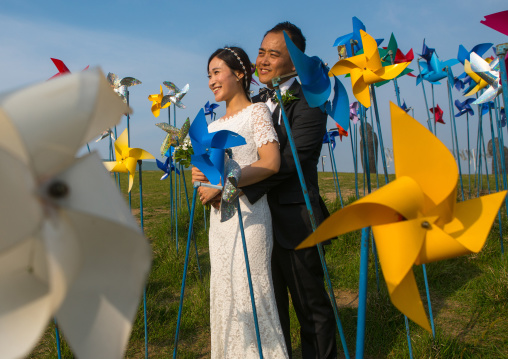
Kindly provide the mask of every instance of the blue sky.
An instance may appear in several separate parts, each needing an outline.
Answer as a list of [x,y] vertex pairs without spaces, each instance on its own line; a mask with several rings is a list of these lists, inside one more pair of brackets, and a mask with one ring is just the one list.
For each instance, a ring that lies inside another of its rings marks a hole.
[[[396,1],[359,1],[350,3],[335,1],[274,1],[265,3],[230,1],[173,1],[151,0],[54,1],[20,0],[0,4],[0,65],[3,70],[0,91],[4,92],[39,81],[44,81],[57,72],[49,57],[62,59],[72,72],[79,71],[88,65],[102,67],[104,73],[113,72],[121,77],[132,76],[142,81],[142,85],[131,88],[131,106],[135,112],[131,118],[131,146],[144,148],[157,157],[164,133],[153,124],[168,120],[165,110],[157,120],[151,113],[147,95],[158,92],[163,81],[171,81],[181,88],[189,82],[190,90],[183,100],[187,108],[183,110],[177,109],[177,127],[188,117],[194,118],[200,107],[214,98],[207,86],[206,67],[208,56],[218,48],[227,45],[241,46],[247,51],[253,63],[264,32],[279,22],[287,20],[299,25],[307,39],[307,54],[319,56],[332,66],[337,60],[337,51],[332,45],[336,37],[352,31],[351,17],[356,16],[363,21],[369,33],[376,38],[388,39],[393,31],[404,54],[412,47],[416,54],[420,52],[424,37],[429,46],[435,48],[442,61],[456,56],[460,43],[468,49],[481,42],[503,43],[508,41],[507,37],[481,24],[484,15],[507,9],[506,0]],[[415,108],[415,117],[422,123],[427,119],[421,86],[416,87],[414,78],[405,77],[399,81],[402,96],[408,105]],[[385,147],[391,147],[389,101],[396,101],[392,84],[387,84],[377,91]],[[447,125],[438,127],[438,137],[451,148],[447,93],[445,85],[436,86],[436,101],[444,109]],[[335,154],[339,171],[353,172],[349,138],[337,146]],[[458,119],[460,148],[466,148],[465,122]],[[90,143],[91,148],[106,156],[107,142]],[[343,79],[344,83],[353,101],[349,80]],[[217,110],[219,116],[225,112],[225,104]],[[453,98],[464,99],[454,89]],[[462,72],[458,65],[453,69],[456,74]],[[119,131],[126,127],[124,119],[119,127]],[[323,154],[329,156],[327,148],[323,146]],[[330,168],[327,156],[324,169]],[[472,133],[476,133],[476,121],[472,127]],[[329,119],[329,129],[334,123]],[[410,67],[417,69],[414,62]]]

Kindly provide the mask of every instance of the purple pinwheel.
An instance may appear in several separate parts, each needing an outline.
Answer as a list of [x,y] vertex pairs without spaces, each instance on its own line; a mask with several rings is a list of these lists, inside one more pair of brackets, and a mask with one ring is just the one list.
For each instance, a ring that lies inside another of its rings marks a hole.
[[504,108],[502,108],[500,112],[500,119],[499,123],[500,127],[505,127],[507,124],[507,118],[506,113]]
[[335,137],[339,136],[339,131],[335,130],[331,131],[327,131],[324,136],[323,138],[323,142],[321,143],[325,144],[330,143],[332,150],[334,150],[336,145]]
[[435,49],[434,48],[430,48],[425,44],[425,40],[424,38],[423,43],[422,54],[419,54],[420,57],[426,60],[426,61],[429,65],[433,54],[435,53]]
[[165,154],[167,158],[165,162],[163,163],[157,159],[156,158],[157,167],[163,171],[164,173],[160,180],[164,180],[169,177],[171,171],[175,171],[178,175],[180,174],[179,170],[175,167],[173,162],[172,160],[172,156],[175,150],[173,146],[172,145]]
[[411,108],[408,108],[405,102],[405,100],[402,105],[403,106],[400,106],[401,110],[402,108],[407,114]]
[[215,103],[210,104],[208,100],[207,102],[204,106],[205,116],[208,115],[212,116],[211,117],[211,121],[214,121],[216,113],[213,110],[220,106],[219,105]]
[[194,153],[191,157],[191,163],[195,166],[207,177],[211,184],[219,184],[224,174],[224,166],[225,150],[229,148],[246,144],[245,139],[236,133],[226,130],[222,130],[215,132],[209,134],[206,119],[203,108],[201,109],[192,123],[189,130],[189,137],[190,137]]
[[357,112],[359,107],[358,102],[355,101],[349,105],[350,114],[349,115],[350,120],[353,121],[353,124],[356,124],[358,121],[359,120]]
[[463,102],[458,101],[460,100],[455,100],[455,105],[459,111],[455,116],[455,117],[459,117],[467,113],[472,116],[474,113],[473,109],[471,108],[470,104],[476,100],[472,98],[468,98]]

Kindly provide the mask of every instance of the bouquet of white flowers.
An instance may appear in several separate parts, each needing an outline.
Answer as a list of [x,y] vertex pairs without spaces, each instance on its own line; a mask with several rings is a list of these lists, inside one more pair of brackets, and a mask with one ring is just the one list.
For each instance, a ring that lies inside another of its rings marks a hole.
[[183,143],[176,147],[174,151],[173,156],[175,163],[179,163],[180,164],[184,167],[189,167],[191,164],[191,157],[194,153],[190,138],[188,137],[184,139]]

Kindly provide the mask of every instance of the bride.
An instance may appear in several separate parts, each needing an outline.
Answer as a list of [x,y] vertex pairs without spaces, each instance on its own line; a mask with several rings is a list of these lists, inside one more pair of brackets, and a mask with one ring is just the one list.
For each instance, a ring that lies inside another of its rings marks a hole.
[[[252,77],[251,63],[246,53],[239,47],[225,47],[213,52],[208,61],[209,88],[213,91],[216,102],[226,101],[226,115],[209,125],[209,132],[226,129],[237,133],[245,138],[247,144],[232,148],[233,158],[242,168],[239,186],[244,186],[258,182],[278,172],[280,163],[280,156],[277,136],[272,123],[271,114],[267,106],[263,103],[251,104],[250,99],[250,85]],[[210,215],[209,247],[211,264],[210,287],[211,358],[259,358],[253,315],[244,256],[237,214],[226,222],[220,222],[220,212],[214,208]],[[273,244],[271,216],[266,196],[252,205],[244,196],[240,196],[240,201],[260,332],[263,355],[267,358],[288,358],[284,339],[277,311],[273,288],[271,270],[271,256]],[[220,191],[211,188],[199,187],[200,201],[208,204]],[[193,168],[193,181],[207,182],[206,178],[197,168]]]

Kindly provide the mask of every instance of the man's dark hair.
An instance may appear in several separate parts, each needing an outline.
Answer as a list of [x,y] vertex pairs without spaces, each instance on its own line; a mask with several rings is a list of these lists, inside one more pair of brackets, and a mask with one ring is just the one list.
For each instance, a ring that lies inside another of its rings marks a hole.
[[264,38],[269,33],[276,33],[285,31],[290,37],[294,44],[303,52],[305,52],[306,44],[306,40],[302,33],[301,29],[295,25],[287,21],[279,23],[265,33]]

